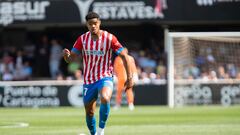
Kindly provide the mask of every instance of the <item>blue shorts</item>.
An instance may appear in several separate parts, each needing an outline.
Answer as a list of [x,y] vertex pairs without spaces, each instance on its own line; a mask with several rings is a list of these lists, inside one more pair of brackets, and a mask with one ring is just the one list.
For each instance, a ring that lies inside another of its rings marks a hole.
[[90,103],[91,101],[95,99],[96,101],[98,97],[98,94],[103,87],[110,87],[111,91],[113,88],[113,78],[111,77],[104,77],[106,78],[101,78],[103,79],[99,80],[96,82],[88,85],[84,84],[83,87],[83,100],[84,104]]

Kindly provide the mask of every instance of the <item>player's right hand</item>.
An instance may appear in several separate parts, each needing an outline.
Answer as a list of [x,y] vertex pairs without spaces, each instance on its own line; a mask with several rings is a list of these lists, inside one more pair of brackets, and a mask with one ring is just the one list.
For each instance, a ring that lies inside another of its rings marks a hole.
[[68,56],[67,57],[70,55],[70,51],[69,50],[65,48],[65,50],[64,48],[62,52],[64,57]]
[[65,48],[63,51],[62,50],[64,60],[68,63],[70,62],[70,51],[69,50]]

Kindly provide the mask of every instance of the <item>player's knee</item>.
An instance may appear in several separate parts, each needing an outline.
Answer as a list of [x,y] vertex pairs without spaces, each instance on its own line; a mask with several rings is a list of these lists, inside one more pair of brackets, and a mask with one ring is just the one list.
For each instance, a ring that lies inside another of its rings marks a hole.
[[110,102],[110,99],[111,97],[107,95],[102,95],[101,99],[101,103],[106,103]]
[[86,115],[90,117],[93,117],[94,115],[94,110],[93,109],[89,109],[86,111]]
[[108,89],[104,89],[101,94],[101,103],[106,103],[110,102],[112,91]]
[[94,108],[91,106],[87,106],[89,105],[85,106],[85,111],[87,116],[91,117],[94,116]]

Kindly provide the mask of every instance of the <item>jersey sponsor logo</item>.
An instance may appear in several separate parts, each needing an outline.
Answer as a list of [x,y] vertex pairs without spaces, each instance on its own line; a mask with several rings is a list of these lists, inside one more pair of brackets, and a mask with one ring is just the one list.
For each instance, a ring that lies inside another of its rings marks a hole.
[[91,55],[104,56],[104,51],[100,51],[92,50],[89,51],[89,50],[84,52],[86,52],[86,55]]

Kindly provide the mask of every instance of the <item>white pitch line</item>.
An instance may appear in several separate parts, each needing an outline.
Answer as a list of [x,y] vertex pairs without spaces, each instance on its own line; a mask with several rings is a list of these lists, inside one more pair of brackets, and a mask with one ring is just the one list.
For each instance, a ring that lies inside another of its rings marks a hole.
[[27,123],[20,122],[18,123],[8,123],[4,125],[0,125],[0,128],[24,128],[29,126],[29,124]]

